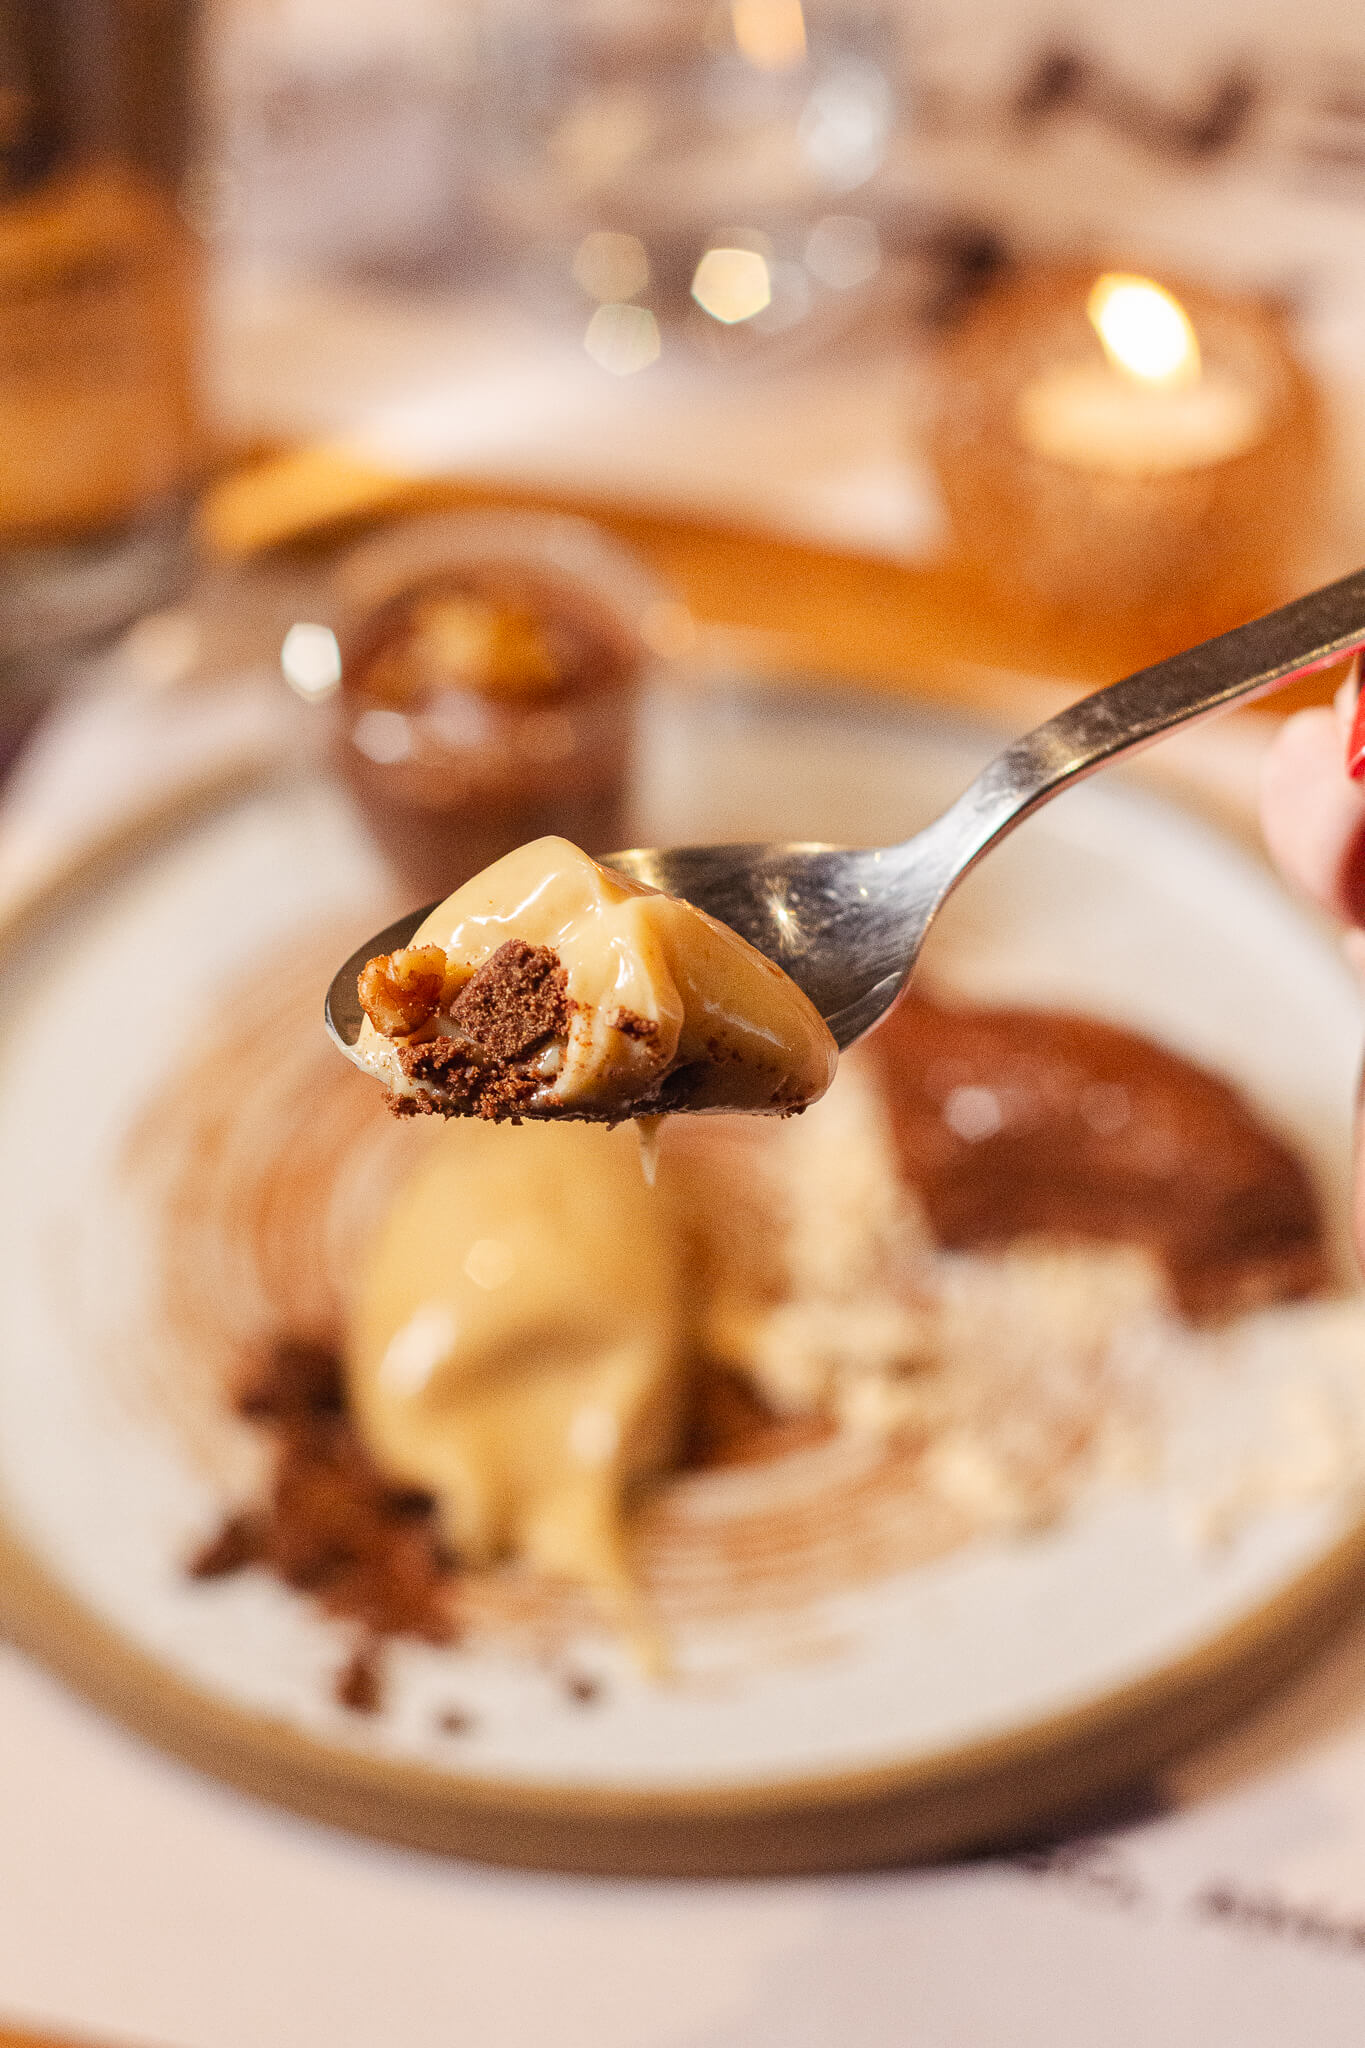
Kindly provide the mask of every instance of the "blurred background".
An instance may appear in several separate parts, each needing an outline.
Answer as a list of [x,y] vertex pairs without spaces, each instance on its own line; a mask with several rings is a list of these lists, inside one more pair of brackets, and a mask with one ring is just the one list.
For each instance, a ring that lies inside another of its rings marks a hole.
[[[865,657],[880,669],[929,651],[1090,676],[1256,609],[1280,587],[1350,559],[1360,512],[1358,354],[1365,266],[1360,231],[1365,54],[1350,7],[1322,0],[1289,31],[1273,8],[1040,10],[1004,2],[937,9],[866,0],[534,4],[268,0],[10,3],[5,14],[6,210],[4,234],[6,641],[94,632],[177,570],[183,508],[197,501],[199,547],[240,556],[424,484],[752,529],[904,572]],[[1154,487],[1068,458],[1091,482],[1040,475],[1027,435],[1003,467],[962,451],[987,431],[971,407],[1013,406],[1034,365],[1067,358],[1068,264],[1212,292],[1216,360],[1256,415],[1228,473]],[[1141,532],[1164,598],[1090,602],[1109,570],[1075,584],[1075,535],[1099,498],[1118,535]],[[1163,572],[1218,489],[1232,490],[1254,576]],[[958,572],[997,558],[994,521],[1013,519],[1027,505],[1030,598],[1022,616],[1009,575],[965,583]],[[1299,511],[1291,534],[1269,531],[1249,509],[1269,444]],[[802,574],[749,595],[763,627],[801,609]],[[986,319],[998,391],[987,395],[970,367],[972,320]],[[1019,279],[1049,285],[1025,306],[998,296]],[[692,591],[704,611],[737,609],[718,590]]]

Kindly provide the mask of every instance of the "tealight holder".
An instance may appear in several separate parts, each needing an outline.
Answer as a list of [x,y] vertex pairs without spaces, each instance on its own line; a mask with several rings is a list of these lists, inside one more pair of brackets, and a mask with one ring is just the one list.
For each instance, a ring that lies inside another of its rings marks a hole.
[[1287,593],[1317,523],[1322,435],[1318,394],[1291,347],[1284,315],[1275,305],[1183,283],[1172,286],[1097,264],[1021,272],[987,291],[943,347],[931,448],[957,550],[1002,597],[1076,620],[1100,612],[1116,622],[1139,617],[1191,640],[1270,607]]

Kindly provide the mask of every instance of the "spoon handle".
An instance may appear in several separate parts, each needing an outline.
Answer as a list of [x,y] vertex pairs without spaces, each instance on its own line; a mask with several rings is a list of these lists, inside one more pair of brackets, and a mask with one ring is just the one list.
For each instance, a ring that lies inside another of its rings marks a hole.
[[1074,704],[1007,747],[981,773],[940,821],[952,846],[953,880],[958,879],[992,844],[1055,794],[1119,757],[1140,750],[1168,733],[1338,661],[1365,646],[1365,569],[1253,621],[1134,674]]

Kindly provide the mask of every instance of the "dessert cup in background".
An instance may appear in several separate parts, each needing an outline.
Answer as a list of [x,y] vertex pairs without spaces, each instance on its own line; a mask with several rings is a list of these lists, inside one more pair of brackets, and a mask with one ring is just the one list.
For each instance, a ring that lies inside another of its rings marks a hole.
[[681,609],[626,551],[579,519],[512,513],[436,515],[409,520],[356,549],[339,567],[336,586],[341,679],[332,703],[337,764],[375,839],[413,897],[439,897],[524,842],[554,833],[599,853],[630,842],[628,811],[638,693],[645,671],[678,641]]

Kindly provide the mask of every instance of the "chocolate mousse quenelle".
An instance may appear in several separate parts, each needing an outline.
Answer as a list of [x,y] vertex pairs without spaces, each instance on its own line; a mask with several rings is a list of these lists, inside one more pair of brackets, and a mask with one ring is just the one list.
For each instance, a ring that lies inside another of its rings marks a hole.
[[818,1100],[831,1084],[838,1059],[836,1043],[811,1001],[785,974],[735,932],[690,905],[607,870],[564,839],[544,837],[488,866],[432,911],[402,951],[372,958],[360,973],[358,993],[366,1016],[354,1053],[386,1083],[395,1111],[497,1119],[562,1118],[611,1123],[686,1109],[791,1114]]

